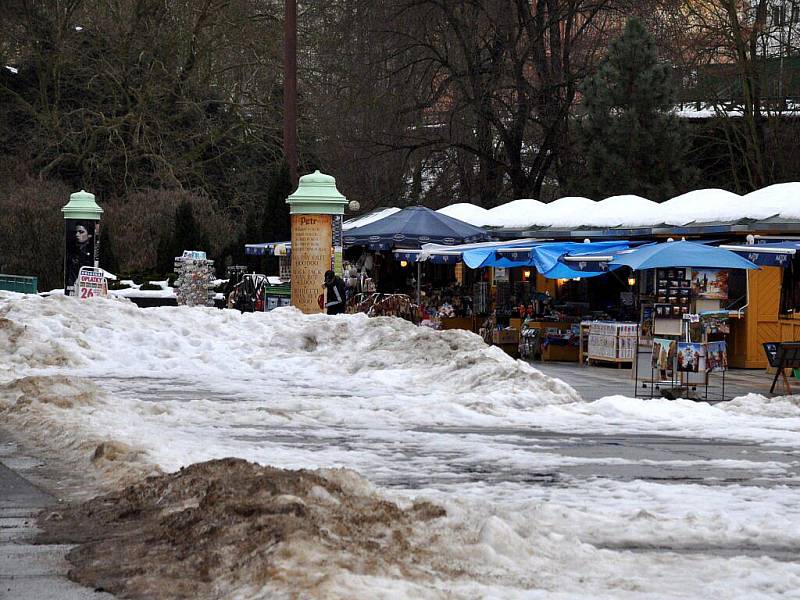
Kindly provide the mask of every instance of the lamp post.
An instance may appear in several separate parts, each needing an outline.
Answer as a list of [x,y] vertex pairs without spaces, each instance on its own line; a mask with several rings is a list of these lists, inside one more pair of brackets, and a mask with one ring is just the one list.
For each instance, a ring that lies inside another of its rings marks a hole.
[[[291,304],[307,314],[323,312],[317,301],[322,288],[325,271],[333,269],[335,260],[341,261],[341,220],[347,200],[337,189],[334,177],[316,171],[300,178],[297,190],[287,198],[286,202],[290,205],[291,227]],[[334,252],[334,246],[338,246],[338,253]]]
[[99,267],[100,247],[100,218],[104,210],[96,204],[94,194],[81,190],[70,195],[70,200],[62,209],[65,221],[65,248],[64,279],[65,295],[75,295],[75,282],[81,267]]

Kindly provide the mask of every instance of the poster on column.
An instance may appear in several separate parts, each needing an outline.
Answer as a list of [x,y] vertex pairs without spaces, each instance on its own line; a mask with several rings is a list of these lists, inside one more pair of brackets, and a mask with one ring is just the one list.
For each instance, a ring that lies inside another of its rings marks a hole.
[[332,228],[331,215],[307,214],[291,215],[292,240],[291,265],[291,288],[292,304],[306,314],[318,313],[322,312],[318,304],[318,297],[323,291],[324,272],[331,268],[332,243]]
[[100,225],[99,221],[88,219],[84,220],[66,219],[65,224],[65,295],[75,295],[75,283],[80,271],[81,267],[92,267],[99,266],[100,238]]
[[343,215],[333,215],[332,218],[333,253],[331,267],[334,272],[338,274],[342,274],[343,270]]

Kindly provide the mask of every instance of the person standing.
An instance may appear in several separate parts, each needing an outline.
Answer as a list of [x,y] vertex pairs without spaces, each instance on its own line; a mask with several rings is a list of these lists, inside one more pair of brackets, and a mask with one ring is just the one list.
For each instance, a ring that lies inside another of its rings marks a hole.
[[346,296],[345,286],[343,280],[339,277],[335,275],[334,271],[329,270],[324,273],[324,286],[327,292],[325,305],[326,313],[330,315],[344,313],[346,304],[345,302]]

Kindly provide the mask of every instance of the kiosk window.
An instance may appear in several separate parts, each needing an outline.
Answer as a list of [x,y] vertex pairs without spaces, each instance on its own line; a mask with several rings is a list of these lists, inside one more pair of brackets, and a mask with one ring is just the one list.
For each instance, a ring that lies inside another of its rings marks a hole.
[[743,307],[747,304],[747,271],[740,269],[733,269],[729,271],[728,284],[728,298],[727,302],[723,302],[723,306],[728,310],[736,310]]
[[794,257],[785,268],[783,268],[781,292],[780,314],[785,315],[792,315],[793,313],[800,312],[800,267],[799,258]]

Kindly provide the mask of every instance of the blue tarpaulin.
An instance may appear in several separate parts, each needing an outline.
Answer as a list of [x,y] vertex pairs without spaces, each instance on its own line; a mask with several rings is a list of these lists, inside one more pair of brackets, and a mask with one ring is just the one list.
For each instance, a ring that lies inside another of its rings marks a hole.
[[626,241],[608,241],[592,243],[564,242],[544,242],[528,248],[510,249],[494,249],[494,253],[483,249],[464,253],[464,262],[472,268],[485,267],[517,267],[532,266],[545,277],[556,279],[593,277],[605,274],[618,267],[610,267],[600,262],[598,270],[577,269],[561,260],[566,256],[578,256],[628,248],[630,244]]
[[491,236],[483,229],[445,215],[422,206],[413,206],[402,210],[372,223],[346,231],[344,237],[344,246],[362,245],[381,250],[397,247],[418,248],[423,244],[430,243],[453,245],[473,242],[488,241]]

